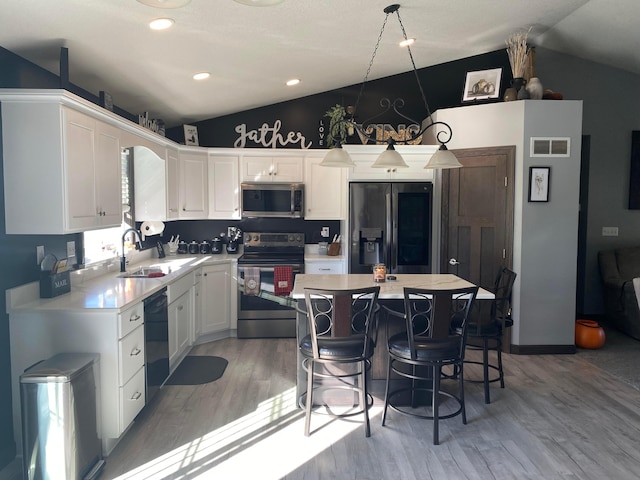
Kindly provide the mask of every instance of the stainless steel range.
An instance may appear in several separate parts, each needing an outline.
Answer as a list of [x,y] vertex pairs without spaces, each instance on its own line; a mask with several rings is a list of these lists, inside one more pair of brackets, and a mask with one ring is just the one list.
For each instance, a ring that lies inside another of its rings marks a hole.
[[293,282],[297,273],[304,273],[304,233],[245,232],[243,240],[245,253],[238,259],[238,327],[237,334],[239,338],[252,338],[275,337],[280,338],[296,336],[296,321],[295,302],[288,295],[293,287]]

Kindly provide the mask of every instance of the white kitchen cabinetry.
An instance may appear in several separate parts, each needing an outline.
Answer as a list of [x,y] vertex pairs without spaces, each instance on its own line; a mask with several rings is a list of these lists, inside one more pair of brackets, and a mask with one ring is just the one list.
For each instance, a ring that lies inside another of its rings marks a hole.
[[305,220],[341,220],[346,219],[347,192],[346,169],[319,166],[323,157],[308,156],[305,160],[304,172],[305,176]]
[[120,225],[121,221],[121,153],[118,129],[85,114],[54,102],[11,101],[2,97],[2,125],[4,165],[6,232],[20,234],[62,234]]
[[305,274],[345,274],[345,269],[344,262],[338,260],[316,261],[307,261],[305,258]]
[[200,268],[193,272],[192,302],[193,319],[191,336],[190,340],[193,345],[200,336],[202,331],[201,321],[203,312],[202,305],[203,299],[201,294],[202,284],[201,286],[202,273],[202,269]]
[[206,149],[192,149],[186,150],[181,150],[179,156],[179,219],[206,219],[208,208],[208,187],[207,164],[208,162]]
[[179,211],[178,181],[179,177],[179,154],[176,148],[166,147],[150,148],[144,145],[135,145],[133,149],[134,181],[135,199],[134,205],[135,209],[135,217],[137,221],[165,221],[178,219]]
[[[145,404],[145,394],[144,307],[141,301],[121,311],[106,309],[49,311],[44,314],[33,312],[15,312],[10,315],[10,328],[12,339],[20,348],[11,348],[13,406],[14,412],[20,412],[20,400],[19,377],[25,369],[39,361],[63,352],[96,353],[100,355],[98,386],[101,413],[100,428],[104,455],[108,455],[122,435]],[[19,438],[21,430],[19,415],[14,420],[14,432]]]
[[278,183],[303,182],[303,157],[299,155],[293,156],[256,156],[244,155],[241,160],[241,177],[243,182],[271,182]]
[[231,313],[231,295],[236,293],[235,291],[231,292],[231,269],[233,264],[226,263],[222,264],[205,266],[202,268],[201,287],[201,293],[202,297],[201,306],[202,310],[201,319],[201,334],[203,335],[228,330],[230,327]]
[[238,155],[229,155],[210,152],[208,162],[208,195],[209,201],[208,218],[213,219],[240,219],[240,202],[239,189],[240,185],[239,176],[239,160]]
[[366,180],[379,181],[409,181],[413,180],[418,181],[433,180],[433,169],[423,169],[426,164],[438,147],[434,145],[396,145],[395,148],[409,166],[405,168],[375,168],[371,167],[382,152],[386,149],[386,145],[344,145],[345,150],[349,152],[356,166],[349,170],[348,181]]
[[167,220],[175,220],[179,218],[179,204],[180,200],[179,193],[179,151],[177,148],[167,147],[166,152],[166,183],[167,193],[166,197],[167,205]]
[[168,337],[170,370],[173,371],[186,355],[188,348],[191,344],[191,339],[193,335],[193,312],[192,308],[193,300],[194,273],[190,273],[168,285],[167,289],[168,305],[168,326],[169,332]]

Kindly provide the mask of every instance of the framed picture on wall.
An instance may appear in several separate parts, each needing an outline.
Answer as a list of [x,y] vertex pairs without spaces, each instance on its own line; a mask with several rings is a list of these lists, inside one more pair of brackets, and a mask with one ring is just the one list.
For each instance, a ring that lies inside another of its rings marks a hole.
[[192,125],[186,125],[185,123],[184,127],[185,145],[199,146],[198,134],[197,127]]
[[549,202],[550,174],[550,167],[530,167],[529,176],[529,191],[528,202]]
[[462,102],[473,102],[481,100],[495,99],[499,98],[500,85],[502,68],[484,70],[467,72],[463,91]]

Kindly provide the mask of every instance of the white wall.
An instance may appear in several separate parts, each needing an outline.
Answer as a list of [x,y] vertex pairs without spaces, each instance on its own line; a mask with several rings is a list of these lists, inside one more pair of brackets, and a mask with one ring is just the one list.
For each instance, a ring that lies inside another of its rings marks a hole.
[[[516,345],[574,345],[574,335],[578,212],[581,132],[582,128],[582,101],[529,101],[504,102],[440,110],[435,114],[436,120],[448,122],[454,131],[454,137],[448,146],[452,149],[516,145],[513,268],[518,274],[513,299],[514,328],[511,342]],[[549,157],[530,158],[529,143],[532,137],[569,137],[571,142],[570,158]],[[529,166],[551,166],[550,199],[549,203],[531,203],[527,202]]]

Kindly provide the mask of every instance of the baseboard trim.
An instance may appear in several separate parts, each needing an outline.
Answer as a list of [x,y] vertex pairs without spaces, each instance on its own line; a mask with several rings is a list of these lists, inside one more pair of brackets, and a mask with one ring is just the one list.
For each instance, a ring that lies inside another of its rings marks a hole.
[[520,345],[510,344],[510,353],[520,355],[531,355],[554,354],[576,354],[576,349],[575,345]]

